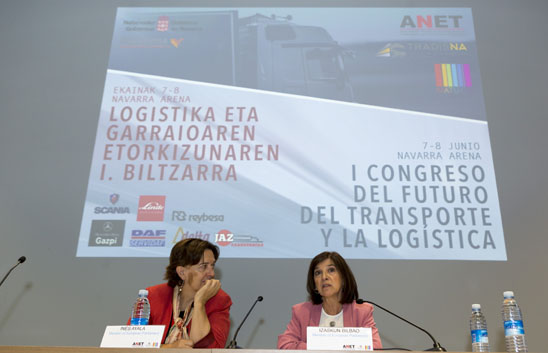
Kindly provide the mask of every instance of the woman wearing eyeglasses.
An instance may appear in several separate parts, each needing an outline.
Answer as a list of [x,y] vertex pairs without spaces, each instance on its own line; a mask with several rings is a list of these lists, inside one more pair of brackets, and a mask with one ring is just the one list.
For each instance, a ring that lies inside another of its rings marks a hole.
[[222,290],[219,280],[214,279],[216,262],[219,256],[219,250],[217,246],[200,239],[185,239],[175,244],[171,251],[169,264],[166,268],[165,278],[168,282],[147,288],[151,309],[149,325],[165,325],[163,348],[224,348],[226,343],[230,327],[229,310],[232,303],[230,296]]
[[357,304],[355,300],[359,298],[356,280],[350,268],[342,256],[335,252],[322,252],[313,258],[309,266],[307,278],[307,289],[309,296],[309,301],[292,306],[292,317],[285,332],[278,336],[278,349],[307,350],[307,327],[370,327],[372,332],[373,349],[379,349],[383,346],[373,316],[373,308],[369,303]]

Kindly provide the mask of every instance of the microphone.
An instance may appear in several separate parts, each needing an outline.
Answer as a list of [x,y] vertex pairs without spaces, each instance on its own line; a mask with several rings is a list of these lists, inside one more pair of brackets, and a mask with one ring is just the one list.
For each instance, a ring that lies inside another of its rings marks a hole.
[[246,320],[257,303],[263,300],[263,296],[258,296],[254,303],[251,307],[242,321],[238,327],[233,337],[233,338],[227,346],[226,348],[230,349],[241,348],[237,346],[236,339],[237,335],[243,324]]
[[0,281],[0,286],[2,285],[12,271],[20,264],[26,261],[26,257],[25,256],[21,256],[18,260],[18,261],[6,274],[3,278],[1,282]]
[[430,333],[424,329],[413,323],[396,314],[385,308],[373,302],[366,300],[360,299],[356,299],[356,304],[368,303],[377,307],[390,314],[411,325],[427,334],[433,342],[433,347],[428,349],[425,349],[425,351],[441,351],[446,352],[446,349],[440,345]]

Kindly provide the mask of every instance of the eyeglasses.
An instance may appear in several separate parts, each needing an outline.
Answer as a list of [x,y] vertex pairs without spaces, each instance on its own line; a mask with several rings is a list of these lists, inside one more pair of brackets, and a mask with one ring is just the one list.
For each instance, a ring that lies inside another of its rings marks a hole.
[[199,272],[205,272],[208,268],[209,267],[213,272],[215,269],[215,263],[212,263],[204,262],[196,265],[194,265],[196,270]]
[[[337,272],[337,268],[333,265],[329,265],[326,270],[327,273],[329,274],[333,274]],[[323,276],[323,270],[316,268],[313,273],[314,277]]]

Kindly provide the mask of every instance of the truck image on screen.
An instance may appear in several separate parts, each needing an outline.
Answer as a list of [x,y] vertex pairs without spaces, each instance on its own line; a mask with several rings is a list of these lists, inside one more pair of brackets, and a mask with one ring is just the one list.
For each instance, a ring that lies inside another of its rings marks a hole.
[[227,10],[193,11],[182,9],[138,9],[124,8],[119,10],[109,65],[110,69],[119,70],[265,90],[339,100],[353,101],[353,91],[344,69],[343,50],[324,28],[317,26],[305,26],[294,23],[291,17],[264,16],[260,14],[239,18],[238,11]]
[[280,19],[274,16],[268,17],[261,15],[255,15],[238,20],[239,39],[237,80],[239,86],[324,98],[349,101],[353,100],[353,92],[345,73],[342,56],[343,50],[324,28],[313,26],[303,26],[292,23],[290,16]]

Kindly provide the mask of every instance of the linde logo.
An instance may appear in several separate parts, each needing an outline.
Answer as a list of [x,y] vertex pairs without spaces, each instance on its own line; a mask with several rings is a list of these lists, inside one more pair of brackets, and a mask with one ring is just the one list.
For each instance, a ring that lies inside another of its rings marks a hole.
[[421,15],[413,16],[408,15],[404,16],[400,25],[400,28],[405,30],[424,29],[461,29],[460,22],[464,16],[456,15],[434,15],[436,16],[428,15],[425,16]]
[[148,195],[146,196],[140,196],[139,201],[138,212],[137,217],[137,221],[164,221],[165,200],[166,196],[154,196]]
[[164,208],[165,207],[158,202],[150,202],[145,205],[139,208],[141,210],[158,210],[162,211]]

